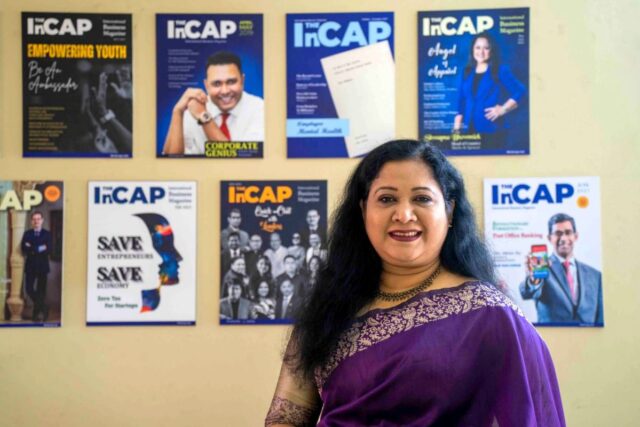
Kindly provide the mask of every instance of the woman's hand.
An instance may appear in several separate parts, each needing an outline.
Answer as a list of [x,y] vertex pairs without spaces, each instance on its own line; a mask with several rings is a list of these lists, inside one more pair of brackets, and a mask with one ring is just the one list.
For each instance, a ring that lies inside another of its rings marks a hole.
[[516,109],[518,105],[516,101],[510,98],[502,105],[497,104],[496,106],[487,108],[484,110],[485,114],[485,118],[493,122],[500,117],[504,116],[509,112]]
[[500,117],[501,117],[507,113],[507,111],[505,107],[501,105],[495,105],[497,106],[487,108],[484,110],[485,114],[485,118],[493,122],[494,121]]
[[452,131],[455,133],[460,133],[462,129],[463,114],[457,114],[454,118],[454,123]]

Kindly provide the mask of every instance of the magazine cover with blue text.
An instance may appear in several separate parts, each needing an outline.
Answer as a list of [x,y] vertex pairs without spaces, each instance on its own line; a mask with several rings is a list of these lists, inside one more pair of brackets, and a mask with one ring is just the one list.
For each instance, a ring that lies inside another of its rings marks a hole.
[[131,39],[132,23],[130,14],[110,14],[22,12],[23,157],[95,157],[128,158],[132,156],[132,44]]
[[320,267],[327,260],[327,181],[221,181],[220,292],[219,311],[221,324],[289,324],[303,300],[317,280]]
[[261,14],[156,14],[157,134],[156,157],[255,158],[263,158],[263,145],[265,136],[263,70],[263,20]]
[[87,326],[134,325],[194,325],[196,318],[196,184],[192,181],[157,181],[153,182],[133,181],[116,181],[112,182],[90,182],[88,200],[89,223],[88,230]]
[[419,138],[432,143],[449,155],[520,155],[529,154],[530,145],[529,124],[529,8],[515,8],[511,9],[496,9],[418,12],[418,84]]
[[287,154],[289,158],[312,158],[361,157],[379,145],[395,137],[395,81],[393,12],[377,12],[372,13],[287,14]]
[[602,251],[599,177],[550,177],[546,178],[516,178],[484,179],[485,236],[493,251],[495,265],[499,274],[501,284],[531,322],[538,326],[604,326],[602,270]]
[[0,181],[0,298],[2,302],[3,312],[0,322],[0,327],[61,327],[63,250],[63,234],[64,184],[59,181]]

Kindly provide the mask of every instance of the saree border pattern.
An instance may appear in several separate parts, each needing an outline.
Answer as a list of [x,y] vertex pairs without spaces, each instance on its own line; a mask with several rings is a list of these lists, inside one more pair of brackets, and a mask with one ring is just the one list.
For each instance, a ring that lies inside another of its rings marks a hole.
[[313,408],[309,408],[296,404],[289,400],[278,396],[274,396],[268,413],[265,422],[265,426],[268,426],[276,424],[290,424],[302,427],[315,425],[313,419],[317,419],[317,410]]
[[343,360],[386,340],[396,335],[426,324],[487,307],[509,307],[524,319],[525,317],[520,308],[499,290],[492,285],[479,281],[468,282],[447,292],[428,292],[418,295],[415,300],[408,300],[397,307],[373,313],[369,316],[365,315],[364,319],[356,321],[342,334],[335,349],[324,366],[316,370],[315,377],[317,387],[320,393],[325,382],[332,372]]

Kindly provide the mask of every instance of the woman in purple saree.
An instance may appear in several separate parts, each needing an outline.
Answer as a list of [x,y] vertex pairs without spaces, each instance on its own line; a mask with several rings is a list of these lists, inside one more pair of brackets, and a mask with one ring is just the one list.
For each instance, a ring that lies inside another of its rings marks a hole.
[[427,144],[411,141],[394,141],[377,148],[364,158],[348,182],[342,202],[335,213],[327,263],[293,330],[272,404],[265,425],[275,426],[565,426],[558,385],[550,355],[542,339],[510,299],[492,285],[494,278],[490,254],[478,236],[473,213],[465,194],[462,178],[440,152]]

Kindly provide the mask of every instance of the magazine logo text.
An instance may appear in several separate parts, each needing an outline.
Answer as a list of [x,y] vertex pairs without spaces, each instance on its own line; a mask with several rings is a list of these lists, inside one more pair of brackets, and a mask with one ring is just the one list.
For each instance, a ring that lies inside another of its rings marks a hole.
[[573,185],[565,183],[560,183],[549,186],[545,184],[540,184],[536,186],[531,186],[527,184],[503,184],[491,186],[491,196],[493,205],[508,205],[517,204],[521,205],[528,204],[537,204],[543,202],[550,204],[562,204],[564,200],[574,195],[575,191]]
[[61,36],[66,35],[77,36],[81,36],[92,29],[92,24],[91,20],[83,18],[74,19],[68,18],[62,20],[62,21],[56,18],[29,17],[27,20],[27,33],[30,35],[38,35]]
[[491,29],[494,25],[494,19],[490,16],[479,16],[475,18],[465,16],[459,19],[451,16],[445,17],[435,17],[423,18],[423,36],[450,36],[468,34],[474,35]]
[[[382,21],[370,21],[365,24],[357,21],[351,21],[346,26],[334,21],[327,21],[325,22],[298,22],[294,23],[294,46],[297,47],[347,47],[353,45],[363,46],[376,43],[385,40],[389,38],[392,32],[391,26],[388,22]],[[362,28],[364,24],[366,28]]]
[[287,186],[266,186],[263,188],[253,185],[248,186],[240,185],[229,187],[228,200],[229,203],[274,203],[280,204],[292,197],[293,191],[291,187]]
[[203,22],[196,20],[169,20],[167,23],[167,34],[169,39],[225,39],[230,35],[235,33],[237,29],[237,25],[234,21],[228,20],[220,20],[217,24],[215,21],[209,20]]
[[0,194],[0,211],[5,211],[9,209],[13,209],[17,211],[27,211],[39,205],[43,201],[43,196],[41,192],[36,190],[26,190],[22,191],[23,197],[22,201],[15,190],[8,190],[4,195]]
[[96,187],[94,190],[94,204],[133,204],[137,203],[146,204],[153,204],[165,197],[166,193],[165,189],[161,187],[148,187],[150,188],[138,187],[130,188],[122,186],[114,187],[107,186],[103,187]]

